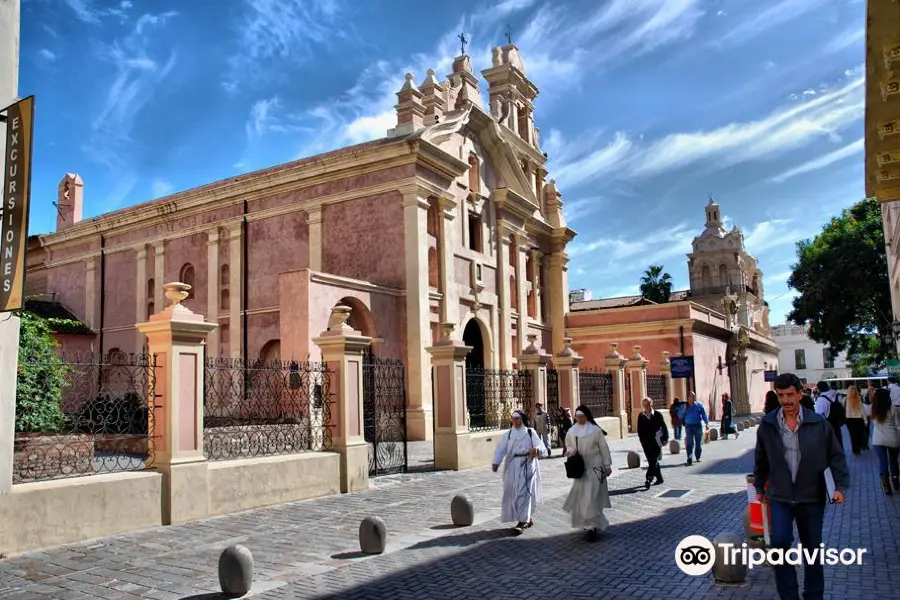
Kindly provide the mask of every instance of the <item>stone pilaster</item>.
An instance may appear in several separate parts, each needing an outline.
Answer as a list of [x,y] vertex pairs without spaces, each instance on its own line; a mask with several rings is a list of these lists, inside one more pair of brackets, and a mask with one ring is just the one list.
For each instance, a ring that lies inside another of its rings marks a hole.
[[430,353],[434,372],[435,404],[434,460],[435,468],[457,470],[467,468],[472,462],[468,428],[466,420],[466,379],[465,358],[472,348],[453,338],[455,323],[441,323],[441,341],[426,349]]
[[612,376],[613,398],[612,416],[617,417],[620,422],[620,435],[623,440],[626,437],[630,429],[630,424],[628,419],[627,404],[630,400],[630,396],[626,396],[625,381],[626,373],[625,368],[627,361],[618,351],[618,343],[610,343],[610,352],[604,357],[604,365],[607,372]]
[[560,250],[552,253],[547,258],[549,279],[546,283],[550,304],[548,313],[552,334],[552,351],[557,353],[564,347],[565,329],[565,316],[568,310],[567,264],[568,260],[565,251]]
[[88,326],[95,330],[99,327],[99,323],[96,318],[97,302],[97,285],[96,276],[97,264],[96,259],[92,257],[86,260],[85,271],[85,321]]
[[432,440],[433,424],[432,389],[428,366],[428,358],[425,349],[431,340],[428,276],[427,214],[429,206],[428,201],[417,189],[404,190],[403,204],[404,216],[404,238],[406,269],[405,279],[407,371],[407,431],[409,441]]
[[322,207],[313,207],[308,212],[309,269],[313,271],[322,271],[322,262],[323,240],[322,235],[323,213]]
[[[147,314],[149,289],[147,289],[148,283],[147,272],[146,274],[147,251],[145,245],[135,246],[136,274],[135,299],[135,323],[142,322],[151,315]],[[139,352],[144,343],[145,337],[139,330],[136,334],[136,340],[135,351]]]
[[[217,323],[220,309],[219,303],[220,299],[219,254],[219,236],[218,229],[207,231],[207,318],[211,321]],[[217,357],[220,352],[219,333],[218,328],[208,334],[206,345],[208,357]]]
[[458,238],[459,233],[458,228],[453,226],[457,213],[458,203],[450,196],[443,196],[438,199],[441,214],[439,234],[439,246],[441,265],[440,271],[442,300],[441,307],[441,316],[442,322],[459,322],[459,300],[454,277],[454,256],[453,249],[462,245]]
[[229,239],[229,352],[232,358],[242,358],[242,329],[243,323],[241,317],[243,299],[242,286],[242,262],[243,258],[242,245],[242,229],[240,223],[228,228]]
[[575,408],[580,404],[579,366],[583,359],[571,347],[572,338],[564,338],[564,349],[554,357],[553,361],[558,373],[558,389],[560,408],[570,408],[574,415]]
[[166,281],[165,270],[165,242],[163,241],[154,245],[154,280],[155,284],[154,295],[154,305],[157,312],[161,310],[164,305],[164,293],[163,286]]
[[512,325],[511,312],[511,302],[509,280],[510,274],[509,270],[510,242],[508,235],[503,235],[503,228],[497,227],[500,233],[497,276],[497,287],[499,306],[499,326],[498,330],[500,369],[510,369],[512,365],[511,329]]
[[147,336],[150,356],[156,356],[156,397],[148,400],[154,407],[154,427],[151,441],[154,452],[152,466],[163,474],[163,524],[182,523],[207,516],[207,466],[203,448],[204,346],[207,336],[218,325],[205,322],[204,317],[191,311],[180,303],[187,297],[190,286],[180,283],[165,284],[165,295],[172,303],[169,307],[149,317],[149,321],[136,324],[138,331]]
[[528,338],[529,345],[517,359],[520,370],[527,371],[531,377],[532,396],[530,406],[523,403],[522,408],[529,414],[529,418],[533,420],[536,409],[536,404],[541,404],[546,410],[547,406],[547,370],[552,357],[546,354],[543,349],[537,346],[537,335],[529,333]]
[[631,408],[631,415],[630,424],[632,432],[637,432],[637,419],[642,409],[641,404],[644,397],[647,397],[647,392],[646,369],[649,363],[641,354],[641,345],[634,345],[634,355],[627,361],[626,366],[627,375],[631,378],[630,383],[631,397],[628,401]]
[[671,407],[674,397],[675,391],[674,380],[672,379],[671,372],[670,353],[664,350],[661,354],[661,358],[659,366],[660,374],[665,377],[666,401],[666,408]]
[[535,250],[533,253],[533,271],[532,280],[535,309],[535,320],[543,323],[542,314],[542,290],[543,284],[541,276],[541,268],[543,257],[542,253]]
[[368,489],[368,446],[364,438],[363,381],[363,356],[372,339],[351,328],[347,323],[352,308],[345,306],[337,306],[332,309],[327,330],[312,341],[321,348],[323,360],[329,368],[329,389],[333,393],[335,402],[331,415],[332,449],[341,454],[341,492],[345,493]]
[[518,252],[516,264],[516,279],[518,299],[518,309],[517,338],[519,346],[511,349],[514,355],[518,355],[523,343],[527,336],[528,322],[527,279],[527,273],[526,269],[528,248],[525,244],[525,240],[518,235],[515,236],[516,248],[510,250]]

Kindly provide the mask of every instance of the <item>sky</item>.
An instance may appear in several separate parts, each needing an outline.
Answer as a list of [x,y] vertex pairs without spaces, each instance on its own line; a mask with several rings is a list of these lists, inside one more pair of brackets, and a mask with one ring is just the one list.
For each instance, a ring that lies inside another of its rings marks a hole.
[[747,250],[760,260],[772,325],[783,322],[793,296],[786,283],[796,256],[795,241],[814,237],[829,218],[864,197],[863,153],[865,1],[853,0],[514,0],[423,3],[404,0],[109,0],[23,0],[19,95],[36,95],[31,234],[54,230],[56,187],[66,172],[80,173],[85,183],[85,218],[247,172],[383,136],[396,122],[394,103],[407,71],[421,83],[429,67],[446,76],[465,32],[476,73],[490,66],[492,47],[505,44],[507,30],[520,50],[528,77],[540,88],[534,115],[551,174],[561,191],[569,226],[578,233],[569,247],[569,287],[591,289],[594,298],[636,294],[641,274],[651,264],[662,264],[679,290],[688,287],[687,258],[692,238],[704,229],[704,207],[711,194],[720,203],[727,226],[737,225],[744,233]]

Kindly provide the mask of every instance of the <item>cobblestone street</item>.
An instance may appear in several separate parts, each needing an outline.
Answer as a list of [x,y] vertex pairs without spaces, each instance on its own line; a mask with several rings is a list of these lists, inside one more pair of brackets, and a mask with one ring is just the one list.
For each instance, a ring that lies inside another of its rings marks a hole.
[[[636,438],[611,443],[616,469],[610,483],[614,508],[608,513],[613,526],[599,542],[591,543],[571,528],[561,507],[569,486],[560,457],[541,462],[546,502],[538,511],[534,528],[515,538],[499,522],[500,476],[485,468],[462,472],[423,473],[378,478],[370,491],[289,504],[187,524],[110,537],[0,560],[0,598],[7,600],[218,599],[217,562],[221,549],[236,542],[248,546],[257,560],[252,597],[268,600],[319,598],[515,598],[526,597],[609,598],[649,598],[651,593],[672,599],[739,598],[777,598],[769,569],[752,569],[745,585],[730,587],[715,586],[711,576],[691,577],[680,573],[674,562],[675,545],[689,534],[711,537],[726,531],[743,532],[742,512],[747,503],[745,475],[751,471],[755,428],[741,434],[740,438],[705,445],[701,464],[684,466],[685,454],[664,457],[665,484],[643,491],[643,469],[625,470],[626,452],[637,447]],[[824,532],[829,547],[868,547],[863,566],[826,567],[827,597],[836,599],[897,598],[900,587],[900,494],[886,499],[880,489],[872,453],[849,458],[854,484],[846,505],[828,510]],[[358,521],[368,515],[381,516],[388,525],[388,552],[377,557],[358,556]],[[476,525],[460,529],[449,527],[449,504],[454,493],[468,493],[476,505]],[[683,497],[660,497],[674,490],[687,490]]]

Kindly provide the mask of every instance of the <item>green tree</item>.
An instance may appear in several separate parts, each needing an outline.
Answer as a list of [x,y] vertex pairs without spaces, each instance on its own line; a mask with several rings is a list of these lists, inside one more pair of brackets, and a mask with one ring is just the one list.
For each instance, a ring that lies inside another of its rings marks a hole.
[[65,416],[61,408],[62,391],[66,383],[70,370],[58,354],[57,345],[52,334],[56,326],[67,326],[70,322],[59,319],[45,319],[27,311],[19,311],[20,331],[16,402],[15,425],[17,432],[35,433],[44,432],[50,433],[58,431],[65,425]]
[[799,324],[809,324],[810,337],[818,342],[828,344],[836,351],[846,350],[851,357],[855,357],[859,368],[880,368],[892,351],[891,344],[883,343],[884,335],[891,332],[892,314],[889,280],[880,204],[873,198],[860,201],[830,220],[813,240],[797,241],[797,260],[787,285],[801,294],[793,300],[788,319]]
[[649,300],[658,303],[664,303],[668,302],[671,296],[673,284],[670,275],[664,272],[663,266],[659,265],[650,265],[641,278],[640,289],[641,295]]

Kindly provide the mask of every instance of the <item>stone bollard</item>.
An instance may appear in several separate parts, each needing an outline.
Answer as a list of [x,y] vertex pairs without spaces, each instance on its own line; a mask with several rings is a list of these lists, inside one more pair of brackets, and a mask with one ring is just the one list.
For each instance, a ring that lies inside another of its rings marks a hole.
[[745,428],[744,423],[742,422],[738,422],[735,427],[736,431],[740,432],[744,430]]
[[474,521],[474,504],[466,495],[458,494],[452,499],[450,507],[451,517],[453,524],[457,526],[471,526]]
[[363,553],[370,554],[379,554],[383,553],[386,547],[386,527],[384,521],[379,517],[366,517],[361,521],[359,529],[359,536],[360,548]]
[[709,440],[710,438],[710,442],[712,442],[717,441],[719,437],[719,433],[717,429],[711,428],[709,431],[710,435]]
[[681,449],[679,441],[674,439],[669,441],[669,450],[671,454],[675,455],[679,454]]
[[[731,549],[740,549],[745,540],[737,533],[723,533],[716,536],[712,541],[716,549],[716,554],[712,572],[716,582],[722,584],[737,584],[742,583],[746,580],[748,565],[741,562],[741,553],[732,553]],[[726,552],[730,553],[726,561]]]
[[639,468],[641,462],[639,454],[633,451],[629,451],[627,455],[627,464],[628,468],[633,469]]
[[218,566],[219,580],[223,595],[230,598],[240,598],[249,592],[252,585],[254,562],[251,552],[246,547],[239,545],[228,546],[221,554]]

